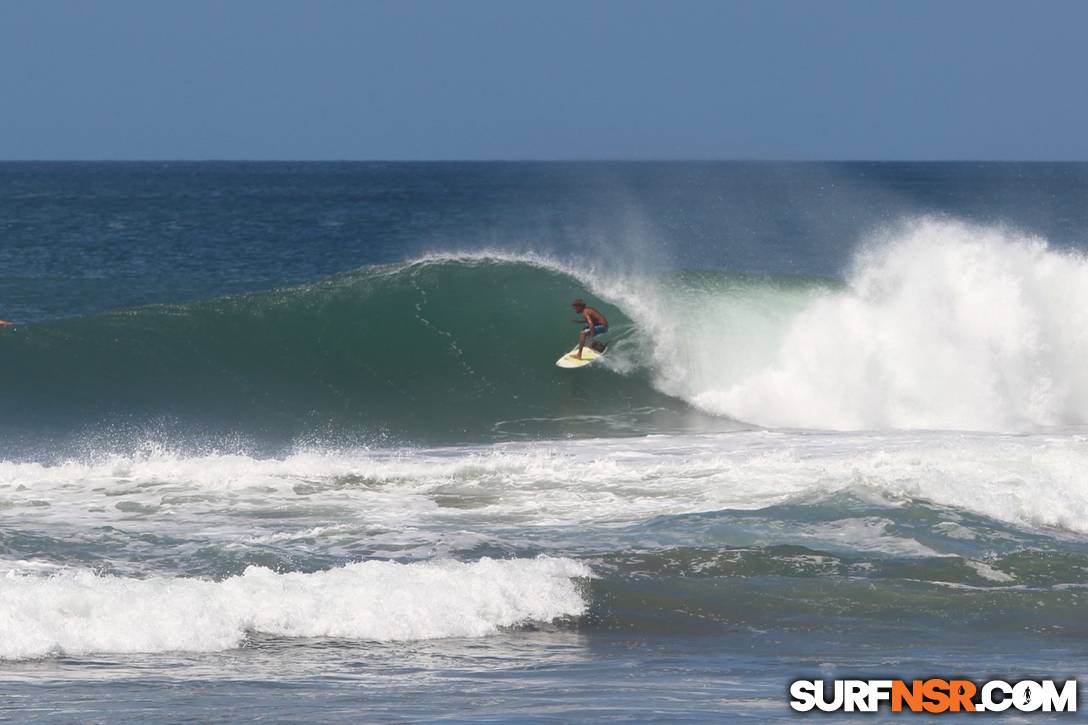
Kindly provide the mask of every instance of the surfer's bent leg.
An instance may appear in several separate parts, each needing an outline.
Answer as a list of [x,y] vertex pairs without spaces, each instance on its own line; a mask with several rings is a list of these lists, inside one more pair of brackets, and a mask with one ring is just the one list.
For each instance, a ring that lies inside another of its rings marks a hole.
[[587,327],[582,330],[579,337],[579,346],[577,354],[575,359],[582,359],[582,352],[585,346],[587,337],[592,334],[592,330]]

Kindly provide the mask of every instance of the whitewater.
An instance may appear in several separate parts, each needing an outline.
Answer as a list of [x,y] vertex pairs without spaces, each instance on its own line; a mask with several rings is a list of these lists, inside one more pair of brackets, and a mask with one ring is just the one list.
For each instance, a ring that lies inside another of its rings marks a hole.
[[[15,717],[74,698],[81,717],[107,717],[106,697],[124,718],[138,719],[146,697],[193,720],[265,702],[288,720],[318,702],[326,719],[349,720],[364,708],[377,719],[430,719],[452,708],[508,720],[547,710],[571,720],[596,707],[617,718],[714,719],[724,708],[761,721],[783,718],[783,684],[798,676],[1061,675],[1084,673],[1088,553],[1088,263],[1075,224],[1056,228],[1039,223],[1041,204],[1025,185],[1022,206],[996,210],[962,183],[963,173],[1047,189],[1075,208],[1088,186],[1058,170],[908,166],[616,167],[598,178],[579,166],[524,167],[536,196],[516,193],[487,165],[444,168],[203,166],[161,172],[184,192],[146,199],[143,166],[64,169],[57,193],[113,251],[108,264],[91,249],[46,263],[51,247],[12,228],[27,278],[0,281],[21,324],[1,334],[0,439],[0,689]],[[577,333],[568,308],[573,297],[587,298],[611,320],[611,349],[600,363],[573,373],[552,366]],[[109,236],[114,197],[77,197],[83,175],[95,171],[131,200],[124,236]],[[261,229],[258,218],[297,233],[268,241],[259,264],[216,230]],[[336,219],[310,272],[296,274],[304,218]],[[162,218],[197,219],[188,246],[149,242]],[[906,202],[921,174],[956,201],[944,209]],[[611,205],[618,174],[639,190],[637,216]],[[41,219],[40,208],[0,186],[18,218]],[[718,190],[677,202],[675,188],[731,189],[727,215]],[[438,207],[491,225],[446,227]],[[561,209],[565,225],[526,224]],[[377,242],[350,233],[378,223]],[[609,208],[622,223],[599,226]],[[464,183],[440,192],[451,173]]]
[[1088,320],[1082,312],[1088,299],[1088,261],[1078,252],[1055,252],[1041,239],[1010,230],[923,217],[871,236],[858,250],[842,287],[788,286],[777,280],[647,286],[604,282],[601,294],[614,296],[648,336],[656,386],[706,411],[763,426],[839,430],[882,429],[959,429],[1010,432],[1085,423],[1088,381],[1083,364]]

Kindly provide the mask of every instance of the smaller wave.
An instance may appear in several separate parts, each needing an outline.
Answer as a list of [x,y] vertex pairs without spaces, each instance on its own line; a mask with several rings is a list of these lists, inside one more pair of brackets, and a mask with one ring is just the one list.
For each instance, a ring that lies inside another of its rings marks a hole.
[[151,577],[142,579],[98,575],[89,571],[65,572],[46,577],[10,572],[0,583],[0,653],[0,659],[12,660],[103,652],[219,651],[241,646],[249,632],[291,637],[334,637],[378,641],[402,641],[487,636],[502,628],[584,614],[586,603],[574,579],[593,575],[588,566],[570,559],[541,557],[534,559],[504,560],[482,559],[473,563],[449,561],[405,564],[373,560],[315,573],[277,573],[262,567],[248,567],[242,575],[218,581],[188,578]]

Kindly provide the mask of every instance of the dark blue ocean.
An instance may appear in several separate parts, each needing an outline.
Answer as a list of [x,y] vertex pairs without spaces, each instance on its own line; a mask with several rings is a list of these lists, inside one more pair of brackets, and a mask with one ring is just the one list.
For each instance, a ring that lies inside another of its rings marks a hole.
[[[142,163],[0,163],[0,320],[0,429],[0,719],[49,722],[242,721],[792,721],[787,684],[795,678],[1086,678],[1088,654],[1088,164],[938,163]],[[610,349],[601,361],[575,372],[553,365],[577,340],[569,301],[582,296],[608,316]]]

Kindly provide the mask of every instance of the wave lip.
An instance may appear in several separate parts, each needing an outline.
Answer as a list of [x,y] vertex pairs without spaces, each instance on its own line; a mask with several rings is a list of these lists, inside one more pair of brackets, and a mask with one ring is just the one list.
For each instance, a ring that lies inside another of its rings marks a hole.
[[249,632],[295,637],[334,637],[386,641],[486,636],[506,627],[583,614],[587,605],[574,579],[593,576],[589,567],[572,559],[541,557],[535,559],[423,562],[406,564],[384,561],[367,561],[315,573],[277,573],[262,567],[249,566],[242,575],[219,581],[166,577],[139,579],[98,575],[88,571],[64,572],[47,577],[22,575],[13,571],[0,581],[0,610],[9,614],[0,619],[0,659],[13,660],[102,652],[221,651],[239,646]]

